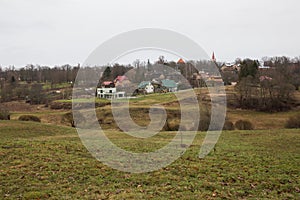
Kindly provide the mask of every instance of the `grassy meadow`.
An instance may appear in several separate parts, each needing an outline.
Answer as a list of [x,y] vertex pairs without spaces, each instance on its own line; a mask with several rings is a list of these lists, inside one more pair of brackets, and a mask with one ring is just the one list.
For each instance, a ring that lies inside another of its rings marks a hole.
[[[0,199],[300,199],[300,129],[284,129],[284,124],[289,117],[299,113],[299,108],[287,112],[269,113],[228,108],[227,113],[227,120],[234,122],[240,119],[247,119],[254,124],[255,130],[249,131],[223,131],[221,136],[213,152],[203,159],[198,158],[200,148],[206,133],[199,131],[193,143],[181,157],[170,165],[158,171],[140,174],[134,174],[122,172],[112,169],[94,158],[83,145],[75,129],[63,120],[65,114],[70,113],[70,110],[64,109],[53,110],[48,107],[39,106],[29,107],[19,101],[5,105],[11,109],[11,121],[0,121]],[[162,132],[148,139],[137,139],[124,134],[114,125],[111,113],[111,107],[106,100],[97,99],[96,103],[102,106],[97,108],[97,115],[106,128],[105,133],[115,144],[124,149],[136,152],[150,152],[162,147],[170,141],[177,132]],[[179,106],[173,94],[154,94],[130,99],[130,107],[133,120],[140,125],[147,125],[150,119],[147,111],[151,105],[163,104],[171,117],[178,116]],[[34,115],[40,118],[42,123],[17,121],[20,116],[29,114]],[[209,97],[204,97],[200,104],[200,109],[209,106]],[[71,104],[71,100],[60,100],[55,103]],[[92,100],[78,99],[79,103],[90,103]],[[197,90],[196,94],[207,95],[207,91]]]
[[[299,185],[300,137],[299,130],[224,131],[217,145],[215,151],[202,160],[198,158],[199,149],[205,133],[199,132],[193,144],[184,155],[169,166],[158,171],[141,174],[134,174],[117,171],[106,166],[93,158],[82,144],[75,130],[69,127],[29,122],[7,121],[0,121],[0,199],[176,199],[299,199],[300,190]],[[107,134],[120,146],[133,151],[140,145],[140,139],[131,139],[115,131],[108,131]],[[144,150],[153,150],[153,146],[164,143],[174,136],[174,132],[162,132],[155,139],[143,144]]]

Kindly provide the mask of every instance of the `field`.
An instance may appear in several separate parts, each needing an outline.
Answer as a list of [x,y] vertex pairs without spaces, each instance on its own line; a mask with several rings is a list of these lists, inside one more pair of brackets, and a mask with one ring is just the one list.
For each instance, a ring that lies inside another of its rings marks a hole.
[[[68,109],[53,109],[40,105],[30,105],[23,102],[10,102],[3,104],[11,113],[11,121],[0,121],[0,199],[176,199],[300,199],[300,153],[300,129],[284,129],[285,122],[290,117],[300,112],[299,107],[287,112],[270,113],[228,108],[226,119],[234,123],[240,119],[250,120],[256,129],[252,131],[224,131],[213,152],[203,159],[198,158],[200,148],[206,133],[199,131],[193,143],[181,157],[170,165],[158,171],[139,174],[134,174],[122,172],[112,169],[94,158],[83,145],[74,128],[70,127],[69,119],[63,120],[65,115],[72,111]],[[108,138],[119,147],[135,152],[149,152],[160,148],[167,144],[177,132],[162,132],[148,139],[137,139],[120,132],[115,123],[111,111],[111,106],[107,100],[97,99],[97,116]],[[179,105],[173,94],[153,94],[130,99],[131,116],[138,125],[148,125],[150,120],[149,115],[149,106],[160,104],[166,108],[168,116],[173,120],[179,117]],[[210,99],[205,90],[196,90],[196,94],[201,98],[199,105],[201,109],[210,107]],[[20,116],[29,114],[39,117],[42,123],[17,121]],[[71,108],[71,100],[57,100],[55,105]],[[77,104],[91,103],[93,99],[77,99]],[[300,100],[299,91],[295,96]]]
[[[230,108],[227,109],[227,119],[234,123],[240,119],[249,120],[254,124],[255,129],[261,130],[278,129],[283,129],[286,121],[290,117],[300,112],[300,107],[291,110],[286,112],[271,113],[259,112],[251,110],[245,110]],[[31,105],[24,103],[24,101],[3,103],[3,106],[11,112],[11,119],[16,120],[22,115],[27,114],[33,114],[41,118],[42,122],[46,123],[62,125],[69,125],[61,121],[64,114],[71,111],[67,109],[59,109],[57,110],[46,108],[42,105]],[[175,99],[175,96],[170,93],[165,94],[154,94],[143,96],[143,95],[130,100],[130,107],[136,110],[149,109],[150,105],[161,104],[167,109],[175,111],[179,109],[178,103]],[[95,103],[102,105],[97,111],[99,118],[105,117],[107,122],[111,122],[112,116],[102,116],[110,114],[111,106],[107,105],[110,101],[101,99],[96,99]],[[196,94],[201,97],[201,104],[200,102],[201,109],[209,104],[210,102],[208,91],[202,88],[196,90]],[[58,100],[53,102],[59,105],[68,105],[65,107],[71,108],[72,100]],[[228,101],[235,101],[230,98],[234,92],[234,91],[232,86],[228,86],[226,90],[228,94]],[[76,103],[91,103],[95,99],[76,99]],[[300,106],[300,93],[298,90],[294,95]],[[149,114],[138,111],[137,115],[143,114],[142,119],[147,118]],[[132,111],[134,116],[135,112],[136,111]]]
[[[168,167],[155,172],[140,174],[133,174],[116,171],[104,165],[92,157],[82,144],[74,128],[30,122],[6,121],[0,121],[0,199],[134,199],[252,199],[300,199],[299,181],[300,143],[300,135],[299,130],[285,130],[239,131],[223,132],[214,152],[201,161],[198,157],[199,149],[205,133],[199,132],[193,144],[185,154]],[[129,138],[115,131],[109,131],[105,133],[119,146],[133,150],[140,144],[140,140]],[[163,132],[143,145],[144,150],[152,150],[156,146],[164,145],[175,134],[172,132]]]

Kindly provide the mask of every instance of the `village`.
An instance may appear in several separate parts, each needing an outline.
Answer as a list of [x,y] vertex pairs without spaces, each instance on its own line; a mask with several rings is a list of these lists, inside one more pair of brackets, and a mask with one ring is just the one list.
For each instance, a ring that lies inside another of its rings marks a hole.
[[243,0],[214,1],[210,0],[166,1],[114,0],[45,0],[0,0],[0,189],[0,200],[204,200],[300,200],[300,0]]
[[[141,94],[145,95],[155,93],[162,93],[175,92],[186,89],[190,87],[193,88],[210,87],[226,85],[231,85],[235,86],[239,80],[239,75],[241,67],[241,63],[237,62],[217,62],[214,51],[212,54],[211,60],[200,64],[200,67],[195,67],[197,64],[188,61],[184,61],[181,57],[177,62],[170,62],[166,64],[162,61],[152,65],[149,61],[144,68],[143,77],[140,82],[136,82],[137,69],[135,68],[131,70],[128,74],[134,73],[135,76],[127,77],[127,73],[118,76],[112,80],[105,80],[98,85],[96,93],[96,97],[106,99],[113,99],[128,98],[131,96],[136,96]],[[273,69],[266,64],[268,63],[263,61],[258,61],[258,70],[261,72],[267,72]],[[266,75],[259,76],[260,81],[267,80],[272,80],[272,78]],[[135,89],[128,92],[128,88],[135,88]],[[218,71],[211,69],[216,67]],[[143,70],[140,66],[138,70]],[[163,66],[156,65],[161,63]]]

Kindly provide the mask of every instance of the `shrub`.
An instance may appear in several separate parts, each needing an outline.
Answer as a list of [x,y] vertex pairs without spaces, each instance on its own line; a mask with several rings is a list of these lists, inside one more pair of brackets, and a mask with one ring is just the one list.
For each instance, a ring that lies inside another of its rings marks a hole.
[[71,112],[69,112],[67,113],[62,116],[62,120],[61,121],[62,123],[66,123],[71,125],[71,127],[75,127],[75,121],[74,123],[73,113]]
[[176,120],[169,120],[169,118],[166,122],[164,128],[163,126],[163,131],[178,131],[179,129],[180,121]]
[[286,121],[285,128],[300,128],[300,113],[296,115],[291,117]]
[[[62,117],[61,122],[65,124],[69,124],[72,127],[76,127],[76,126],[73,114],[72,112],[67,112],[69,113],[65,113]],[[78,121],[84,123],[86,122],[84,117],[80,112],[77,111],[76,110],[75,115],[77,118],[77,123]]]
[[235,127],[239,130],[253,130],[254,128],[254,126],[250,121],[246,120],[239,120],[235,123]]
[[19,120],[22,121],[30,121],[37,122],[41,122],[40,118],[36,116],[32,115],[23,115],[19,117]]
[[63,123],[70,124],[73,128],[75,126],[73,116],[74,115],[70,112],[66,113],[62,116],[61,122]]
[[50,108],[55,110],[62,109],[68,109],[68,110],[72,109],[72,103],[70,102],[65,102],[67,103],[61,102],[53,102],[50,104]]
[[235,129],[234,126],[233,122],[229,121],[225,121],[223,128],[223,130],[234,130]]

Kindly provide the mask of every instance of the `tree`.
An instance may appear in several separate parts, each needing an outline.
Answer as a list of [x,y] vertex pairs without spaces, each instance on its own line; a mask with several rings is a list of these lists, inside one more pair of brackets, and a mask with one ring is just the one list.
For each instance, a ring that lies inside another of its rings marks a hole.
[[9,84],[7,84],[3,83],[3,87],[2,85],[0,94],[1,98],[1,101],[4,102],[11,101],[13,97],[13,89],[11,85]]
[[111,81],[112,78],[111,73],[111,67],[106,67],[104,71],[100,80],[100,82],[107,81]]
[[241,107],[244,108],[254,108],[256,104],[255,97],[257,97],[257,88],[255,80],[252,76],[248,75],[250,76],[244,77],[238,82],[238,83],[235,88],[237,92],[238,96],[238,100]]
[[163,64],[162,65],[165,63],[165,59],[164,56],[160,55],[162,56],[159,56],[158,61],[155,63],[159,64]]
[[45,98],[43,92],[42,94],[43,87],[42,89],[42,84],[35,83],[37,84],[33,84],[30,91],[29,95],[30,101],[31,99],[31,104],[41,104],[43,102],[44,98]]
[[224,85],[231,85],[232,82],[237,82],[238,80],[238,74],[236,72],[226,71],[222,72],[224,71],[222,71],[220,72],[224,83]]
[[140,82],[145,80],[145,75],[144,77],[145,71],[145,69],[141,67],[139,67],[135,69],[136,73],[135,72],[135,77],[133,81],[136,83],[140,83]]
[[[240,79],[236,87],[238,95],[238,99],[241,107],[248,109],[255,109],[261,111],[268,111],[270,112],[287,110],[291,108],[292,99],[295,88],[297,84],[297,80],[295,70],[296,69],[290,62],[288,58],[282,57],[274,57],[276,58],[271,58],[272,62],[272,68],[269,70],[263,70],[257,71],[258,65],[257,61],[244,60],[241,65],[241,70],[239,76]],[[266,63],[268,62],[267,58],[264,58]]]
[[118,76],[123,76],[127,71],[127,69],[122,65],[120,65],[116,63],[113,67],[111,71],[111,75],[112,79],[114,79]]
[[258,71],[258,61],[251,60],[249,59],[245,59],[247,60],[243,60],[240,67],[241,67],[239,75],[239,76],[240,81],[241,79],[249,76],[256,77],[256,75]]

